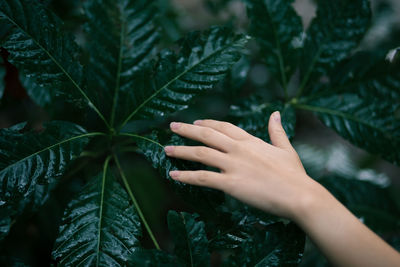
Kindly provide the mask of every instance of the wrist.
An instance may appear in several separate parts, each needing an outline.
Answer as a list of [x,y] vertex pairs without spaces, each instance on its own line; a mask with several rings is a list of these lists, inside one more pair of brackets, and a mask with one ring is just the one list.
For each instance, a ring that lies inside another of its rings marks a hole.
[[311,178],[307,175],[307,184],[295,201],[292,210],[292,220],[301,225],[310,221],[314,216],[318,214],[323,210],[329,208],[336,199],[331,195],[329,191],[316,181]]

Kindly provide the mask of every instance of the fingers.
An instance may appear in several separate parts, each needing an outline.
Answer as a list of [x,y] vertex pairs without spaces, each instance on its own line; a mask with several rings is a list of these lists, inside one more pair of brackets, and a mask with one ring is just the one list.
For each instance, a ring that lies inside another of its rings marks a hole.
[[165,149],[166,154],[169,156],[182,159],[194,161],[198,162],[224,170],[227,162],[227,155],[224,153],[208,147],[202,146],[166,146]]
[[185,183],[200,186],[204,186],[220,190],[224,190],[226,183],[227,177],[220,173],[210,171],[198,170],[196,171],[171,171],[170,176],[175,180]]
[[239,140],[249,137],[249,134],[245,131],[239,127],[236,126],[228,122],[227,122],[208,119],[204,120],[198,120],[193,123],[196,125],[198,125],[211,128],[224,134],[232,138],[232,139]]
[[172,131],[180,135],[194,140],[199,141],[207,145],[218,149],[227,152],[231,146],[232,147],[234,140],[227,136],[213,129],[206,127],[195,125],[183,123],[172,122],[170,126]]
[[289,149],[293,147],[292,146],[282,126],[281,121],[281,117],[279,111],[274,111],[276,112],[272,113],[269,120],[268,129],[272,145],[285,149]]

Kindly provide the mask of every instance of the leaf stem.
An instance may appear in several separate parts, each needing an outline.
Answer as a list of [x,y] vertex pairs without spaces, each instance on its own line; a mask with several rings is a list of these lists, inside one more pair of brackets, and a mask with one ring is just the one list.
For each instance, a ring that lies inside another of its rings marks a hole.
[[149,138],[135,134],[129,133],[120,133],[117,135],[122,136],[127,136],[136,138],[145,140],[149,142],[153,143],[161,147],[162,148],[163,148],[165,147],[161,144]]
[[100,203],[99,216],[98,231],[97,246],[96,255],[97,253],[96,262],[96,266],[99,266],[100,257],[100,246],[101,234],[102,220],[103,206],[104,198],[105,182],[107,174],[107,170],[108,168],[109,162],[112,156],[110,154],[106,159],[104,163],[103,170],[102,182],[101,195]]
[[122,23],[121,27],[120,40],[119,54],[118,63],[116,80],[116,84],[114,94],[112,110],[111,112],[110,125],[112,128],[114,125],[115,115],[118,97],[118,95],[120,84],[120,78],[122,62],[123,52],[124,33],[125,29],[125,23]]
[[306,86],[308,82],[315,64],[317,60],[322,52],[322,47],[321,45],[313,59],[309,68],[308,69],[306,74],[299,87],[298,92],[296,96],[296,98],[298,98],[302,95],[303,91]]
[[119,171],[124,184],[127,191],[132,200],[133,203],[138,213],[138,214],[142,221],[145,227],[157,250],[161,250],[159,245],[151,229],[144,216],[136,199],[131,190],[125,174],[122,169],[118,158],[116,154],[114,152],[113,156],[116,164]]

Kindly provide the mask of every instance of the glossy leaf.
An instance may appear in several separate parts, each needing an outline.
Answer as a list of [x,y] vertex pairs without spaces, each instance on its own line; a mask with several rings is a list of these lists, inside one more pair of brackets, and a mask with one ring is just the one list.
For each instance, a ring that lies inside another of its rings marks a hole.
[[368,0],[344,0],[330,1],[318,0],[317,14],[308,29],[306,35],[301,64],[301,74],[302,84],[299,86],[303,89],[311,83],[316,83],[321,75],[329,74],[336,65],[350,54],[357,46],[369,27],[371,20],[371,15],[370,4]]
[[224,264],[224,266],[298,266],[301,260],[304,249],[305,235],[295,224],[291,223],[286,225],[283,223],[277,223],[266,226],[258,225],[248,225],[244,222],[241,223],[246,226],[242,230],[238,239],[240,245],[234,249],[234,253]]
[[236,121],[238,126],[251,134],[269,142],[270,140],[268,132],[268,124],[270,115],[275,111],[280,111],[281,115],[282,124],[289,138],[293,138],[296,121],[296,116],[294,108],[289,104],[284,104],[280,102],[268,103],[263,102],[262,99],[256,96],[252,96],[237,105],[232,105],[230,108],[231,114]]
[[82,84],[82,68],[77,59],[78,48],[74,41],[72,36],[65,33],[61,30],[63,24],[58,18],[39,3],[27,0],[9,0],[0,2],[0,13],[12,28],[7,39],[2,45],[10,54],[8,60],[29,76],[32,76],[38,84],[46,90],[54,91],[58,94],[62,94],[69,97],[73,95],[75,100],[83,100],[82,93],[84,94]]
[[121,1],[103,0],[90,0],[85,3],[85,12],[88,22],[85,28],[88,36],[89,43],[88,48],[90,52],[90,61],[88,65],[88,79],[89,87],[97,90],[91,90],[89,93],[95,104],[100,107],[106,118],[112,126],[117,118],[117,123],[119,123],[128,116],[127,112],[131,110],[122,109],[122,106],[132,104],[126,103],[127,97],[137,92],[134,76],[154,55],[156,46],[159,36],[157,29],[154,24],[155,18],[157,14],[153,1],[149,1],[141,0],[137,1],[125,0]]
[[197,221],[199,215],[182,212],[178,213],[178,212],[172,210],[168,212],[168,227],[173,237],[175,244],[175,254],[185,262],[189,266],[210,266],[210,255],[208,249],[208,242],[204,226],[204,222],[200,221]]
[[179,110],[185,109],[193,97],[206,90],[211,88],[218,82],[223,79],[228,70],[234,63],[240,59],[240,53],[248,38],[242,35],[234,35],[230,29],[215,27],[208,31],[191,33],[187,37],[180,41],[180,47],[178,55],[169,51],[165,51],[161,53],[153,69],[145,71],[136,77],[134,82],[135,88],[133,95],[133,102],[130,106],[134,108],[124,122],[125,123],[132,119],[144,118],[149,119],[166,115]]
[[370,97],[362,97],[354,93],[340,93],[336,94],[332,93],[310,101],[306,104],[302,104],[296,105],[296,107],[315,112],[324,124],[333,129],[339,134],[356,145],[367,150],[371,153],[375,153],[396,164],[400,164],[400,154],[399,150],[394,148],[400,147],[400,120],[399,118],[400,102],[394,103],[383,101],[379,101],[379,98],[374,98],[372,94]]
[[0,213],[6,214],[5,218],[2,216],[1,224],[4,225],[4,221],[8,221],[21,213],[29,205],[32,210],[42,205],[48,197],[49,190],[53,187],[60,177],[64,174],[69,163],[80,154],[90,137],[96,135],[96,133],[87,133],[84,129],[77,125],[68,122],[54,121],[44,125],[44,129],[41,133],[33,130],[24,132],[25,123],[18,124],[12,127],[0,130],[0,198],[1,202],[0,209]]
[[169,175],[169,171],[178,169],[181,170],[192,170],[205,169],[206,166],[192,162],[177,159],[166,156],[163,145],[160,143],[165,143],[167,145],[190,145],[191,143],[177,135],[171,135],[161,132],[153,131],[150,135],[145,137],[146,139],[142,137],[137,139],[137,144],[146,158],[146,159],[150,161],[153,167],[159,170],[162,175],[171,183],[176,192],[180,195],[190,204],[195,207],[202,216],[213,216],[216,207],[224,201],[224,195],[222,192],[212,189],[185,184],[172,179]]
[[292,6],[294,0],[247,0],[246,3],[248,7],[248,16],[251,22],[249,31],[250,35],[256,37],[260,48],[260,53],[265,62],[269,70],[281,84],[285,89],[291,76],[297,67],[299,54],[299,44],[303,31],[302,21]]
[[57,261],[58,265],[65,266],[75,266],[79,265],[88,266],[125,266],[131,254],[139,248],[139,239],[141,236],[141,226],[139,217],[126,192],[107,169],[107,164],[106,162],[104,172],[94,177],[79,194],[69,203],[67,208],[64,213],[61,225],[52,256]]
[[382,187],[367,181],[362,181],[355,179],[350,179],[335,175],[331,175],[317,180],[326,188],[364,223],[375,231],[382,233],[389,233],[396,231],[400,228],[400,207],[396,206],[395,202],[388,187]]
[[359,52],[350,58],[342,62],[335,70],[331,77],[331,86],[330,91],[341,92],[350,92],[357,93],[361,97],[386,102],[390,99],[393,101],[400,101],[400,62],[391,62],[386,58],[384,53]]

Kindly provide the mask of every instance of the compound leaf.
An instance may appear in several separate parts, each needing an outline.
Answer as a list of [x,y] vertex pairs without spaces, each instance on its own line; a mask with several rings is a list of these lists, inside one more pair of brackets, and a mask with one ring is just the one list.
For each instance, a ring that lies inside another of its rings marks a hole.
[[211,88],[223,78],[233,64],[240,59],[240,53],[246,43],[248,38],[242,35],[234,35],[230,29],[214,27],[210,30],[203,32],[196,32],[190,34],[180,42],[180,47],[178,55],[170,51],[165,51],[160,54],[158,60],[153,68],[145,71],[136,77],[134,82],[135,88],[132,93],[133,101],[131,105],[134,108],[124,122],[123,125],[132,119],[144,118],[149,119],[162,116],[180,110],[185,109],[192,98],[203,91]]
[[[113,126],[115,119],[120,120],[125,119],[128,114],[121,107],[126,99],[126,94],[132,94],[135,89],[135,81],[132,77],[151,59],[154,54],[159,35],[155,23],[155,19],[157,12],[153,1],[149,1],[141,0],[137,1],[127,0],[122,1],[102,0],[93,0],[85,2],[85,9],[88,22],[85,28],[88,35],[89,43],[90,58],[88,66],[88,81],[89,87],[93,89],[89,93],[95,104],[101,108],[106,118],[110,121],[110,125]],[[102,94],[97,93],[100,90]]]
[[0,16],[12,27],[2,45],[10,54],[8,60],[26,75],[33,78],[36,84],[49,92],[52,97],[62,95],[68,99],[72,100],[79,105],[86,103],[97,112],[100,117],[104,118],[92,101],[88,98],[82,76],[82,67],[78,61],[79,48],[74,41],[73,36],[68,34],[62,30],[63,22],[40,3],[36,1],[26,0],[7,0],[0,2]]
[[332,88],[327,88],[319,94],[304,100],[304,104],[296,105],[297,107],[306,109],[315,112],[326,125],[332,128],[339,134],[354,144],[370,152],[375,153],[396,164],[400,164],[400,155],[399,151],[400,145],[400,65],[390,63],[379,57],[366,53],[359,53],[341,65],[337,75],[332,76]]
[[368,0],[346,0],[330,1],[318,0],[317,16],[313,20],[307,32],[303,51],[301,69],[302,84],[300,86],[300,90],[307,89],[310,81],[314,82],[318,82],[318,78],[322,75],[329,74],[338,63],[347,57],[352,50],[357,47],[360,41],[370,26],[371,16],[370,4]]
[[293,0],[247,0],[248,14],[251,22],[249,32],[252,36],[256,37],[260,47],[260,52],[267,65],[269,70],[281,84],[285,88],[298,63],[299,50],[295,42],[299,42],[303,32],[303,28],[301,19],[292,6]]
[[190,204],[195,207],[198,213],[203,217],[207,217],[214,216],[215,208],[224,201],[224,195],[222,192],[212,189],[184,184],[173,179],[169,176],[169,172],[176,169],[183,170],[192,170],[205,169],[207,166],[193,162],[176,159],[167,156],[164,151],[164,147],[160,143],[165,143],[169,145],[190,145],[191,143],[177,135],[172,135],[161,132],[153,131],[149,136],[138,138],[137,145],[147,159],[151,162],[153,167],[159,170],[160,172],[168,181],[172,185],[174,190],[180,195]]
[[141,235],[141,228],[140,219],[126,192],[107,169],[108,161],[106,161],[103,173],[96,176],[91,180],[75,199],[70,202],[64,213],[57,240],[52,255],[59,265],[66,266],[75,266],[79,265],[90,266],[126,266],[126,263],[132,253],[139,248],[139,239]]
[[280,111],[281,115],[282,124],[288,137],[293,139],[296,121],[296,114],[292,105],[279,102],[271,103],[266,103],[256,96],[252,96],[237,105],[232,105],[230,108],[230,114],[236,122],[237,126],[243,129],[249,133],[262,139],[268,143],[270,140],[268,132],[268,124],[270,116],[274,111]]
[[45,123],[43,132],[39,133],[33,130],[24,132],[25,123],[18,124],[12,127],[0,130],[0,197],[1,203],[0,208],[0,212],[7,215],[2,218],[2,226],[5,220],[12,219],[19,214],[29,205],[34,209],[42,205],[48,197],[49,190],[53,187],[58,180],[65,172],[68,165],[75,157],[79,155],[90,138],[98,133],[87,133],[84,129],[77,125],[68,122],[56,121]]
[[295,105],[299,108],[312,111],[317,114],[324,124],[333,129],[339,134],[354,144],[372,153],[380,155],[384,158],[396,164],[400,164],[400,154],[398,149],[394,149],[400,147],[400,121],[399,117],[400,103],[393,103],[381,101],[377,101],[371,98],[363,98],[354,93],[350,93],[334,94],[334,93],[311,101],[306,104]]
[[172,235],[175,242],[175,254],[185,262],[189,266],[210,266],[210,255],[208,249],[208,242],[205,230],[204,222],[200,221],[197,221],[198,215],[184,212],[178,212],[170,210],[167,217],[168,223],[168,227]]

